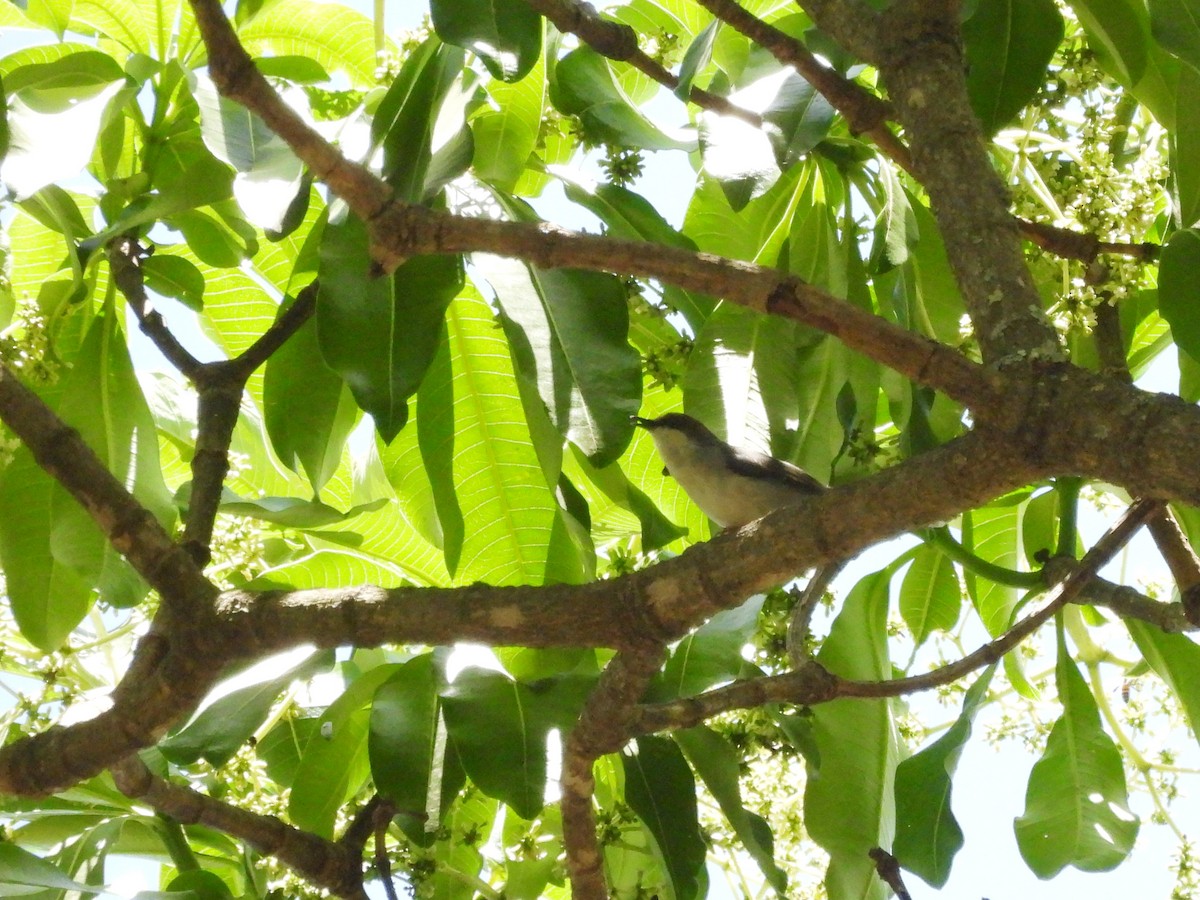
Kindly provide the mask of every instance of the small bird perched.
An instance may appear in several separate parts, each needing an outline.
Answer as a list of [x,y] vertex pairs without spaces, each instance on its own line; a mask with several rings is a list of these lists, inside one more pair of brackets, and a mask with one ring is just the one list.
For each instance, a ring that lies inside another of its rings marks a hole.
[[670,413],[655,419],[633,417],[635,424],[649,431],[668,474],[674,477],[690,498],[711,519],[723,528],[738,527],[762,517],[777,509],[794,504],[824,490],[825,486],[802,469],[788,462],[757,452],[736,448],[723,441],[696,419],[682,413]]

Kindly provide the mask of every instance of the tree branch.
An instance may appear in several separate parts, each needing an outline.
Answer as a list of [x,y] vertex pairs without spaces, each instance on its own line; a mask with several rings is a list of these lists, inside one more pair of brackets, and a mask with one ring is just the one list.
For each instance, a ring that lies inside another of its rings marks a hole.
[[107,245],[107,255],[114,282],[135,313],[141,329],[171,364],[187,378],[193,379],[203,366],[174,336],[157,310],[152,307],[146,294],[141,263],[150,255],[152,250],[144,247],[132,236],[126,235],[114,239]]
[[561,811],[564,843],[573,896],[577,900],[607,900],[608,894],[603,873],[603,855],[598,840],[592,802],[595,787],[593,765],[600,756],[618,751],[628,740],[635,707],[650,680],[661,665],[666,652],[662,644],[645,644],[619,654],[610,661],[565,743],[563,761]]
[[780,702],[808,706],[846,697],[876,698],[901,696],[935,688],[958,680],[976,669],[999,660],[1070,602],[1075,602],[1092,581],[1095,572],[1109,561],[1139,528],[1162,507],[1161,501],[1140,500],[1131,505],[1122,517],[1096,544],[1078,565],[1072,565],[1050,600],[1037,612],[1023,619],[1002,636],[954,662],[917,676],[873,682],[844,680],[828,672],[815,661],[805,660],[795,672],[746,680],[682,700],[641,707],[634,729],[639,733],[691,727],[711,717],[730,710]]
[[88,513],[112,545],[154,589],[158,590],[166,604],[185,608],[210,600],[217,592],[191,558],[175,544],[153,515],[134,498],[97,457],[76,430],[66,424],[6,366],[0,365],[0,418],[30,450],[38,465],[62,485]]
[[249,60],[216,0],[192,0],[208,51],[214,80],[221,92],[259,114],[308,166],[369,225],[374,256],[388,272],[410,256],[477,251],[517,257],[545,268],[577,267],[659,279],[690,290],[726,298],[756,310],[794,318],[837,337],[851,347],[972,407],[988,399],[991,384],[981,370],[954,350],[910,332],[774,269],[637,241],[616,241],[600,236],[577,234],[548,225],[471,219],[391,200],[391,188],[364,168],[346,160],[287,107]]
[[[900,1],[882,13],[877,34],[878,64],[900,119],[909,135],[915,174],[928,192],[951,262],[986,360],[997,361],[1022,356],[1058,360],[1062,355],[1057,336],[1041,310],[1042,305],[1024,261],[1005,188],[992,166],[980,127],[969,104],[956,4]],[[840,41],[852,27],[838,17],[822,15],[824,9],[834,4],[809,3],[810,10],[819,25]]]
[[[639,48],[636,33],[632,27],[618,22],[602,19],[590,5],[572,0],[526,0],[529,6],[554,24],[560,32],[575,34],[598,53],[612,60],[627,63],[674,92],[679,87],[680,79]],[[755,127],[761,127],[764,121],[760,115],[737,106],[726,98],[692,86],[688,93],[688,101],[698,106],[720,114],[740,119]]]
[[130,755],[112,767],[111,772],[119,790],[127,796],[145,802],[156,810],[184,824],[202,824],[243,840],[259,852],[274,857],[319,887],[339,897],[367,900],[363,887],[361,852],[356,854],[350,846],[325,840],[314,834],[289,826],[274,816],[260,815],[231,805],[154,775],[136,755]]

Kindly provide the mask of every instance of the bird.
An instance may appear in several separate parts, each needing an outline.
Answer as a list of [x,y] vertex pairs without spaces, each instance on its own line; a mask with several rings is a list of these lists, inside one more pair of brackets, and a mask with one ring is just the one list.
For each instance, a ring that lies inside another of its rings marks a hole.
[[657,418],[632,417],[635,424],[648,431],[665,466],[664,472],[674,477],[692,501],[720,528],[736,528],[758,519],[777,509],[795,504],[825,490],[825,485],[798,466],[759,452],[734,447],[721,439],[695,418],[681,413],[669,413]]

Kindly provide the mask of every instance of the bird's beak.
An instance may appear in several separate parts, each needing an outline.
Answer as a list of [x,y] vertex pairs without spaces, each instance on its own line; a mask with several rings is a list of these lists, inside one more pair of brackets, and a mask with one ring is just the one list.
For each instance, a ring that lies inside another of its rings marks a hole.
[[639,416],[634,415],[629,418],[637,427],[648,428],[651,426],[652,420],[647,419]]

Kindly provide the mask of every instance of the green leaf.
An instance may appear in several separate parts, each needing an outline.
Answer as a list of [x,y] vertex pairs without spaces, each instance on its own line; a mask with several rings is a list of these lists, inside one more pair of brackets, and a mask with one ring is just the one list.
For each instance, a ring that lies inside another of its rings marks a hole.
[[429,481],[434,511],[437,517],[439,543],[445,556],[447,570],[453,577],[460,562],[465,535],[465,523],[454,481],[455,444],[454,379],[450,356],[448,329],[443,325],[443,336],[437,353],[418,391],[417,418],[417,440],[423,466]]
[[254,60],[255,67],[265,76],[285,79],[298,84],[320,84],[331,80],[329,74],[319,62],[312,58],[305,56],[285,56],[261,57]]
[[61,891],[78,891],[89,894],[104,893],[103,887],[85,885],[70,878],[59,868],[8,841],[0,842],[0,886],[7,888],[5,894],[17,895],[36,893],[22,888],[43,888]]
[[398,197],[409,202],[420,202],[428,196],[427,178],[433,158],[433,132],[442,106],[463,68],[464,55],[461,50],[447,46],[435,38],[429,38],[409,56],[377,108],[371,126],[372,143],[384,147],[382,175],[393,186]]
[[628,343],[629,322],[624,288],[614,276],[578,270],[542,269],[501,257],[475,253],[473,259],[496,293],[510,343],[519,342],[529,348],[529,356],[516,355],[518,366],[524,361],[535,369],[524,373],[535,382],[557,430],[582,450],[596,466],[604,466],[621,454],[633,433],[630,416],[637,413],[642,398],[639,355]]
[[[291,497],[264,497],[253,499],[243,499],[227,489],[223,493],[220,509],[226,513],[246,516],[290,528],[303,529],[319,529],[354,518],[359,515],[377,510],[389,502],[389,498],[379,498],[356,506],[344,512],[316,500],[308,501]],[[187,495],[181,491],[181,498],[186,502]]]
[[[821,760],[819,777],[807,780],[804,801],[805,823],[811,837],[829,852],[830,862],[825,881],[829,896],[883,900],[887,892],[867,854],[871,848],[891,846],[895,820],[893,779],[898,753],[896,727],[888,700],[843,699],[820,705],[813,710],[814,733]],[[840,677],[861,680],[881,680],[891,677],[886,635],[890,571],[886,569],[865,577],[852,589],[817,657],[819,664]]]
[[485,87],[496,108],[483,107],[472,117],[471,126],[474,137],[473,169],[479,179],[503,191],[513,191],[537,146],[546,91],[546,73],[544,57],[540,56],[528,75],[516,83],[507,84],[499,80],[492,80]]
[[493,76],[506,82],[514,82],[524,78],[539,60],[541,47],[542,25],[540,16],[523,0],[432,0],[430,7],[433,26],[442,40],[471,51],[481,60]]
[[696,244],[672,227],[655,207],[642,196],[622,186],[613,184],[601,184],[588,187],[572,180],[564,173],[558,173],[568,199],[586,208],[604,222],[609,236],[624,240],[643,240],[691,251],[696,251]]
[[924,545],[918,548],[912,565],[905,574],[899,593],[899,611],[912,633],[915,643],[919,646],[935,631],[950,631],[957,621],[962,602],[962,591],[951,560],[934,547]]
[[1160,259],[1158,290],[1160,314],[1169,322],[1176,345],[1195,360],[1200,362],[1200,308],[1194,300],[1200,293],[1200,231],[1188,229],[1176,232],[1163,248]]
[[219,875],[214,872],[201,869],[181,872],[168,883],[166,894],[178,897],[190,897],[196,900],[233,900],[234,895]]
[[441,719],[438,691],[442,674],[433,654],[423,654],[404,664],[377,690],[372,705],[368,749],[373,779],[379,792],[397,805],[399,824],[409,838],[422,846],[430,846],[451,800],[463,786],[465,777],[453,753],[448,752],[446,728]]
[[0,177],[19,199],[27,197],[42,187],[77,175],[90,161],[105,113],[112,101],[120,95],[125,86],[124,79],[107,83],[68,87],[30,88],[11,95],[8,100],[9,149],[0,168]]
[[897,829],[892,851],[902,866],[936,887],[942,888],[948,880],[953,859],[963,844],[962,832],[951,810],[952,781],[962,750],[970,736],[975,715],[984,701],[995,666],[990,666],[971,686],[964,697],[962,714],[937,741],[898,764],[895,774],[895,804]]
[[1185,227],[1195,226],[1200,218],[1200,121],[1195,113],[1200,100],[1200,72],[1186,65],[1180,69],[1175,99],[1176,125],[1169,133],[1170,164],[1178,225]]
[[1129,87],[1140,81],[1147,64],[1147,49],[1142,27],[1138,17],[1128,0],[1071,0],[1069,4],[1083,26],[1091,44],[1096,48],[1102,61],[1112,74]]
[[711,61],[713,48],[721,23],[720,19],[714,19],[689,44],[681,63],[678,77],[679,82],[674,91],[675,95],[683,101],[688,102],[695,78]]
[[764,595],[756,595],[738,607],[720,612],[702,626],[679,642],[669,658],[656,687],[655,694],[664,699],[693,696],[719,684],[730,683],[742,676],[748,665],[742,651],[752,639],[764,599]]
[[826,137],[835,117],[835,110],[813,86],[798,74],[789,73],[779,88],[778,92],[763,114],[766,129],[778,166],[782,169],[792,166]]
[[1129,811],[1123,763],[1119,749],[1103,730],[1095,699],[1067,652],[1060,627],[1056,680],[1063,713],[1051,730],[1044,753],[1031,772],[1026,795],[1025,812],[1013,822],[1019,850],[1032,871],[1041,878],[1054,877],[1068,864],[1086,872],[1110,871],[1124,861],[1132,849],[1140,826],[1137,818]]
[[4,570],[6,589],[18,627],[25,638],[45,652],[57,650],[72,630],[85,616],[92,603],[92,584],[71,567],[50,553],[54,499],[64,491],[34,460],[28,449],[23,446],[18,449],[0,477],[0,568]]
[[282,462],[294,470],[302,467],[316,495],[325,486],[339,466],[347,439],[358,420],[358,409],[346,384],[323,360],[318,340],[316,319],[312,318],[301,326],[267,361],[263,385],[263,406],[264,420],[273,449]]
[[[57,649],[87,612],[92,600],[90,588],[98,588],[105,600],[124,607],[140,601],[148,589],[110,545],[92,519],[66,491],[42,473],[25,450],[21,448],[5,472],[0,487],[0,552],[18,625],[29,640],[46,651]],[[162,480],[155,425],[130,363],[127,346],[112,314],[95,318],[69,372],[63,377],[57,413],[76,429],[100,459],[163,524],[170,525],[176,510]]]
[[202,139],[214,156],[232,166],[237,172],[233,184],[233,193],[249,221],[264,230],[281,231],[286,214],[302,185],[303,165],[288,145],[255,114],[239,103],[220,95],[210,78],[190,71],[189,82],[200,111]]
[[653,736],[641,736],[634,740],[620,756],[625,778],[625,799],[653,835],[657,850],[678,900],[688,900],[701,896],[707,848],[701,835],[697,818],[696,785],[690,769],[677,744],[669,739]]
[[1200,11],[1191,0],[1148,0],[1151,34],[1164,49],[1186,62],[1194,69],[1200,69]]
[[614,81],[607,60],[589,48],[584,47],[573,51],[558,61],[551,85],[551,98],[556,108],[565,114],[579,116],[590,135],[599,140],[648,150],[695,149],[695,142],[671,138],[653,125]]
[[[659,549],[687,534],[687,528],[672,523],[647,496],[629,481],[619,464],[614,463],[602,468],[596,468],[578,448],[571,444],[571,458],[567,465],[569,470],[578,465],[580,474],[606,498],[616,505],[631,512],[640,524],[643,550],[654,550]],[[597,529],[593,523],[593,534]]]
[[[377,61],[373,22],[359,11],[339,4],[330,5],[312,0],[278,0],[271,3],[238,29],[238,38],[252,55],[261,56],[264,50],[269,50],[280,56],[301,56],[313,59],[328,72],[344,71],[355,86],[374,86]],[[384,49],[395,53],[397,48],[388,40]]]
[[986,0],[977,5],[973,14],[962,25],[968,68],[968,90],[972,106],[987,135],[991,135],[1004,126],[1033,99],[1043,82],[1047,67],[1064,34],[1064,22],[1053,0]]
[[337,812],[365,781],[369,773],[367,742],[370,720],[369,706],[377,688],[398,669],[398,665],[381,665],[359,676],[333,704],[320,716],[304,749],[293,782],[288,805],[289,817],[296,826],[331,839]]
[[305,659],[273,678],[232,691],[208,705],[179,731],[158,744],[158,749],[172,762],[184,766],[202,758],[215,767],[223,766],[251,736],[266,719],[270,711],[294,680],[301,680],[328,669],[333,663],[333,651],[314,652]]
[[248,584],[246,588],[257,590],[335,588],[364,584],[371,584],[387,587],[408,583],[403,570],[397,565],[373,559],[368,555],[341,549],[326,548],[266,570]]
[[728,739],[705,727],[698,727],[674,732],[673,736],[690,763],[718,804],[737,837],[759,867],[767,881],[781,897],[787,897],[787,874],[774,862],[773,837],[770,827],[762,817],[746,809],[742,803],[739,780],[741,760],[738,753]]
[[147,287],[160,294],[177,299],[190,309],[199,312],[203,307],[203,298],[205,287],[205,281],[203,275],[195,265],[182,257],[166,252],[162,252],[143,260],[141,267]]
[[[1019,504],[1028,494],[1017,497],[1010,496],[964,514],[963,543],[975,554],[988,562],[1015,570],[1018,562]],[[967,590],[984,625],[991,635],[998,635],[1008,628],[1017,600],[1016,589],[975,574],[968,569],[964,573]]]
[[1164,633],[1155,627],[1132,618],[1125,618],[1125,623],[1144,658],[1157,675],[1164,681],[1181,705],[1195,739],[1200,740],[1200,680],[1195,676],[1200,669],[1200,647],[1186,635]]
[[6,71],[5,84],[7,90],[12,93],[32,88],[43,90],[104,86],[113,82],[124,81],[125,73],[120,64],[109,55],[90,48],[83,49],[86,45],[67,44],[59,51],[64,55],[52,61],[15,66],[10,64],[16,54],[5,58],[2,68]]
[[546,742],[549,729],[561,721],[534,687],[515,681],[500,673],[479,669],[466,669],[442,693],[444,717],[451,740],[466,773],[484,793],[504,803],[525,819],[533,819],[543,809],[546,783]]
[[456,255],[412,257],[388,276],[371,277],[367,230],[357,217],[347,214],[343,220],[326,224],[321,250],[317,327],[322,356],[327,364],[346,382],[360,407],[374,417],[376,426],[386,441],[392,440],[407,421],[407,398],[416,392],[436,352],[447,306],[463,286],[462,258]]

